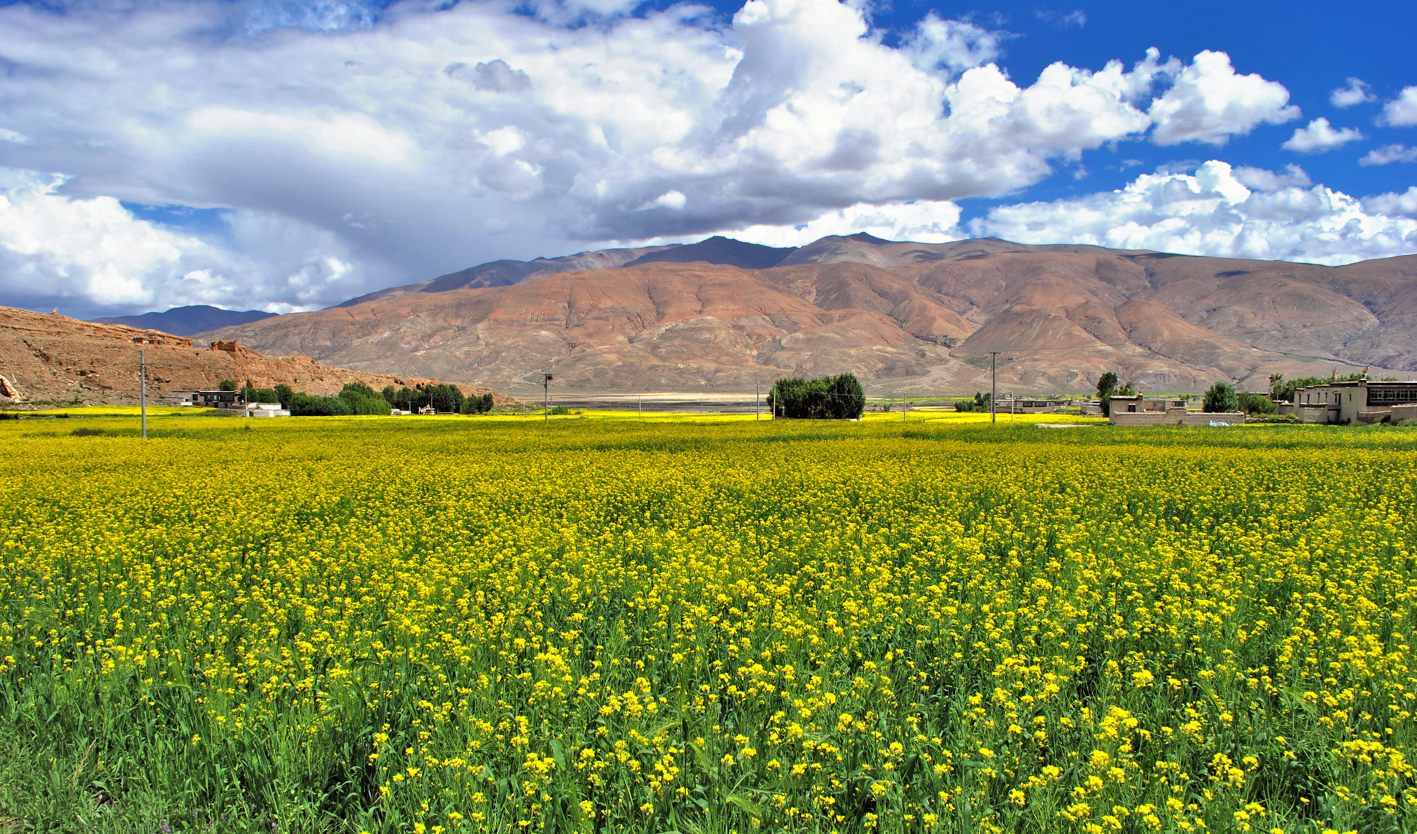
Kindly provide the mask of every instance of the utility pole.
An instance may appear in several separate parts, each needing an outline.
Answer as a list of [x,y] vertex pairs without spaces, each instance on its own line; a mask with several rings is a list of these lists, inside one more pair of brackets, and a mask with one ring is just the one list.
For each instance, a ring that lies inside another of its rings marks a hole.
[[996,422],[996,359],[998,352],[994,350],[991,354],[991,395],[990,399],[991,415],[991,424]]
[[147,440],[146,399],[146,390],[147,382],[145,356],[145,350],[140,350],[140,407],[143,439]]
[[760,386],[758,382],[755,382],[755,421],[760,420]]
[[549,382],[553,380],[553,375],[548,373],[542,373],[544,389],[544,423],[549,423],[549,416],[550,412],[549,401]]
[[907,395],[903,397],[903,422],[906,422],[908,419],[908,414],[910,402]]

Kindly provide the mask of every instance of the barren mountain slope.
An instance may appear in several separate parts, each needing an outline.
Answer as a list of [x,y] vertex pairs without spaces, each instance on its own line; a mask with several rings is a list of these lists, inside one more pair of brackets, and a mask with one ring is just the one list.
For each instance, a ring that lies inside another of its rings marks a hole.
[[[318,364],[307,356],[268,357],[238,344],[227,349],[195,348],[190,340],[157,331],[91,323],[59,316],[0,307],[0,373],[17,396],[0,395],[0,402],[110,404],[137,403],[139,351],[145,350],[151,384],[149,398],[159,398],[175,390],[212,389],[225,379],[267,388],[282,383],[313,394],[328,395],[338,392],[348,382],[364,382],[377,390],[387,385],[411,386],[436,380],[411,376],[380,374]],[[489,389],[461,383],[464,393],[486,393]],[[493,398],[499,403],[511,400],[498,393]]]
[[276,327],[245,326],[222,331],[223,336],[256,340],[274,352],[312,352],[360,368],[388,367],[392,361],[423,374],[440,375],[455,369],[474,369],[478,377],[526,384],[539,370],[554,368],[563,385],[586,388],[737,388],[771,380],[785,372],[824,373],[845,360],[865,376],[919,375],[926,369],[921,360],[948,361],[945,356],[921,357],[926,348],[887,315],[870,309],[827,310],[762,278],[763,273],[707,264],[651,263],[631,268],[550,275],[509,287],[417,295],[287,317]]
[[[1355,369],[1337,338],[1362,325],[1367,308],[1317,281],[1333,270],[1303,266],[1289,282],[1273,277],[1280,299],[1266,309],[1255,291],[1264,280],[1237,274],[1236,262],[1068,246],[1030,247],[989,240],[933,245],[886,243],[855,235],[802,248],[789,259],[803,262],[758,271],[703,263],[663,263],[549,275],[505,287],[424,293],[270,320],[208,334],[248,342],[272,353],[303,353],[351,367],[437,376],[470,376],[508,387],[531,386],[537,372],[550,369],[569,388],[623,390],[743,390],[783,375],[854,370],[872,391],[973,391],[987,384],[989,353],[997,350],[1001,383],[1037,392],[1088,390],[1106,369],[1149,390],[1198,390],[1223,377],[1263,390],[1269,374],[1311,375]],[[1267,319],[1300,303],[1284,293],[1308,299],[1317,336],[1289,333],[1289,319]],[[1297,266],[1237,262],[1277,273]],[[1326,355],[1310,343],[1334,333]],[[1213,299],[1233,299],[1235,309],[1221,309]],[[1262,336],[1274,345],[1266,349],[1249,342]],[[1381,280],[1355,272],[1353,282]]]

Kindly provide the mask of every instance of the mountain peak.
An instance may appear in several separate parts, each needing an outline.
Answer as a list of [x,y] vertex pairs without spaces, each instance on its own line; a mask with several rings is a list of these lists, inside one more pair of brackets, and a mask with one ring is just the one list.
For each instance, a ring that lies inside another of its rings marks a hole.
[[233,311],[206,305],[193,305],[171,308],[162,312],[150,312],[138,315],[95,318],[96,323],[125,325],[142,329],[151,329],[182,336],[189,336],[224,327],[243,325],[273,317],[277,314],[257,310]]
[[744,242],[718,235],[696,243],[671,247],[645,255],[624,265],[630,267],[643,264],[661,262],[675,262],[679,263],[698,262],[739,267],[745,269],[766,269],[777,265],[794,252],[795,248],[779,248]]

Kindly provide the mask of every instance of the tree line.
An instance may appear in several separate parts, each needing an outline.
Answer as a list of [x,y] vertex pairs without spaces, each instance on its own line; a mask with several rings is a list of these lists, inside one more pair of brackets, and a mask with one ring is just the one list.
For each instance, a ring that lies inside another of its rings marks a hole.
[[[389,384],[379,393],[364,383],[348,383],[335,396],[318,396],[295,390],[282,383],[271,388],[256,388],[248,381],[241,390],[247,403],[278,403],[293,416],[389,415],[392,410],[417,411],[430,406],[439,413],[480,414],[490,412],[494,405],[492,392],[466,397],[455,384],[417,385],[411,388],[406,386],[399,388]],[[235,383],[225,379],[219,386],[220,390],[237,390]]]
[[769,407],[774,416],[792,419],[857,419],[864,413],[866,400],[863,386],[853,373],[846,372],[839,375],[809,379],[801,377],[781,378],[776,381],[767,398]]

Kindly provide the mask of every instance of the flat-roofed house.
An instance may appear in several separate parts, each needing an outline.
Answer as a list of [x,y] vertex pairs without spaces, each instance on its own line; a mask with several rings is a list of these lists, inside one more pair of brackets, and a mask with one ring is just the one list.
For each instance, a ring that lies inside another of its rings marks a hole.
[[242,391],[238,390],[233,391],[219,390],[200,390],[193,393],[193,405],[200,407],[240,410],[244,409],[245,399]]
[[1297,389],[1290,409],[1304,423],[1349,424],[1417,418],[1417,380],[1399,381],[1360,380],[1337,380]]
[[279,402],[274,403],[245,403],[245,416],[249,417],[260,418],[287,417],[291,416],[291,411],[283,408]]
[[240,391],[210,390],[200,390],[173,391],[165,397],[171,405],[186,407],[226,408],[240,411],[245,405],[244,394]]
[[1184,398],[1136,395],[1114,395],[1110,398],[1109,411],[1124,413],[1165,413],[1171,409],[1179,408],[1184,410],[1187,404]]

